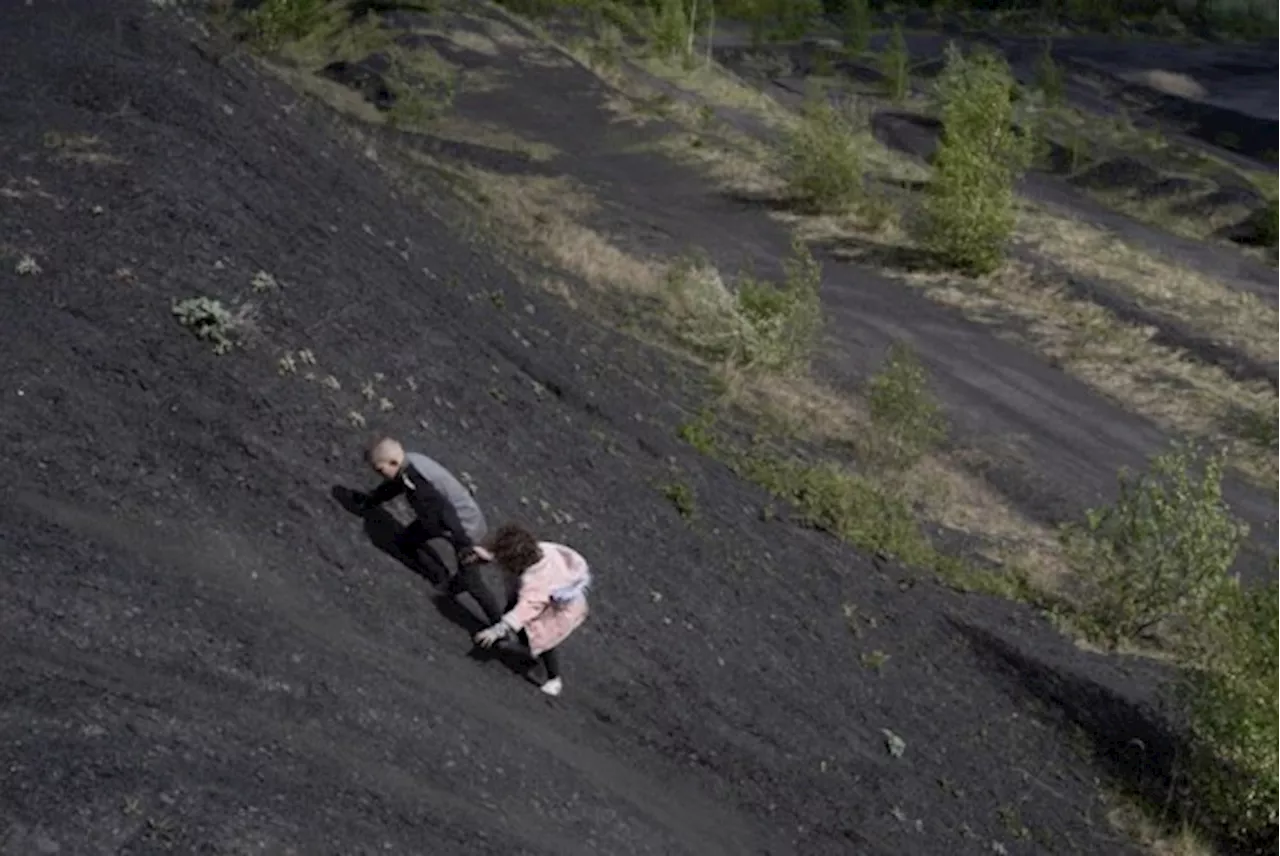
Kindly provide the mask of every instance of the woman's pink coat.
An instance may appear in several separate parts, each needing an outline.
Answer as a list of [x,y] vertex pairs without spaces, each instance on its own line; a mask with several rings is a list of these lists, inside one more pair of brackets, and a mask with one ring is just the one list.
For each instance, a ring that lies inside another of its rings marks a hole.
[[537,656],[557,646],[585,621],[589,611],[586,596],[580,596],[567,603],[559,604],[551,600],[550,593],[580,581],[589,571],[584,558],[570,547],[550,542],[539,542],[543,558],[524,571],[520,578],[518,600],[515,606],[503,617],[503,621],[515,631],[526,630],[532,654]]

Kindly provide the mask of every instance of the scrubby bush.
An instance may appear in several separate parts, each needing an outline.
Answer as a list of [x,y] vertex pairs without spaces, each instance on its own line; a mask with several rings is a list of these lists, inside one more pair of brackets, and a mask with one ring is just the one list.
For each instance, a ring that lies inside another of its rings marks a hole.
[[773,12],[776,22],[776,31],[779,38],[787,40],[795,40],[803,37],[823,11],[821,0],[772,0]]
[[1233,517],[1220,496],[1224,461],[1222,453],[1203,456],[1183,444],[1153,458],[1148,471],[1136,477],[1122,471],[1119,480],[1119,495],[1114,504],[1087,512],[1085,523],[1065,527],[1062,539],[1079,584],[1085,629],[1112,645],[1146,636],[1171,625],[1182,628],[1204,626],[1220,612],[1222,599],[1231,582],[1228,573],[1247,529]]
[[265,0],[249,14],[248,20],[254,39],[265,48],[276,48],[284,41],[303,37],[315,29],[323,21],[325,0]]
[[1003,58],[982,46],[966,57],[953,43],[947,47],[946,62],[935,92],[943,129],[921,220],[924,245],[944,264],[974,276],[994,271],[1003,260],[1005,248],[1015,223],[1014,183],[1030,162],[1034,149],[1033,141],[1013,127],[1013,78]]
[[1035,84],[1042,96],[1046,106],[1056,107],[1062,104],[1064,95],[1064,83],[1061,70],[1053,59],[1051,42],[1046,40],[1036,64],[1035,73]]
[[866,383],[871,425],[864,453],[873,465],[886,469],[900,471],[909,469],[944,439],[946,432],[946,422],[941,408],[929,389],[925,369],[910,346],[900,341],[891,345],[882,368]]
[[809,464],[798,460],[756,454],[743,457],[736,466],[746,477],[794,505],[801,522],[829,533],[869,552],[891,554],[907,564],[926,565],[935,560],[933,550],[922,535],[910,505],[870,480],[831,463]]
[[784,170],[790,193],[797,202],[814,212],[845,212],[864,198],[864,169],[852,125],[823,93],[816,93],[806,99],[801,119],[790,134],[784,152]]
[[237,317],[218,300],[202,296],[183,300],[174,304],[171,311],[179,323],[199,339],[213,343],[215,354],[225,354],[235,345],[232,336],[238,322]]
[[905,38],[899,25],[895,24],[885,49],[880,58],[880,69],[885,78],[886,95],[895,102],[902,102],[909,92],[909,70],[910,58]]
[[687,57],[691,53],[693,32],[692,10],[686,8],[685,0],[659,0],[652,12],[652,16],[649,31],[650,42],[654,51],[662,57]]
[[1263,246],[1275,249],[1280,238],[1280,206],[1275,198],[1271,198],[1258,215],[1259,219],[1258,240]]
[[1153,459],[1148,471],[1136,478],[1121,474],[1119,495],[1114,505],[1089,512],[1085,523],[1064,529],[1064,545],[1079,585],[1078,627],[1109,645],[1156,634],[1184,670],[1177,689],[1190,726],[1193,750],[1180,771],[1187,788],[1180,801],[1188,818],[1220,835],[1245,843],[1266,835],[1277,824],[1277,771],[1280,622],[1276,582],[1246,587],[1228,573],[1247,530],[1226,508],[1221,495],[1224,455],[1204,455],[1182,444]]
[[856,57],[865,53],[869,46],[872,27],[871,9],[868,0],[847,0],[841,12],[841,26],[845,51],[849,56]]
[[678,335],[704,357],[725,361],[737,367],[784,373],[806,368],[820,332],[822,319],[819,293],[821,268],[801,242],[794,243],[792,258],[785,263],[785,278],[779,286],[744,276],[731,291],[711,265],[690,258],[672,267],[668,274],[666,285],[668,303]]
[[1233,580],[1226,588],[1216,618],[1192,636],[1200,642],[1181,686],[1181,696],[1190,717],[1194,751],[1188,771],[1192,806],[1216,832],[1242,845],[1257,844],[1271,836],[1273,848],[1280,789],[1277,760],[1280,676],[1280,612],[1276,603],[1280,593],[1275,582],[1246,588]]

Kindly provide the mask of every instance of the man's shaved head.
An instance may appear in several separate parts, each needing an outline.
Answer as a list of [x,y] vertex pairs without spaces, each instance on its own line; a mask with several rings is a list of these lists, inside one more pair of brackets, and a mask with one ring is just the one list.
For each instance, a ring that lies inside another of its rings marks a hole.
[[368,463],[383,476],[389,478],[393,477],[399,470],[404,461],[404,451],[402,445],[394,439],[389,437],[380,439],[369,448],[366,455]]

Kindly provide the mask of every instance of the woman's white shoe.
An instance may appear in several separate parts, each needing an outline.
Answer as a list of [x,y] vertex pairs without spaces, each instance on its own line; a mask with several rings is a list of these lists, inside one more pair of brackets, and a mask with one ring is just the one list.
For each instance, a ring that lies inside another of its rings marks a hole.
[[540,687],[541,692],[550,696],[559,696],[563,688],[563,682],[561,678],[557,677],[544,682]]

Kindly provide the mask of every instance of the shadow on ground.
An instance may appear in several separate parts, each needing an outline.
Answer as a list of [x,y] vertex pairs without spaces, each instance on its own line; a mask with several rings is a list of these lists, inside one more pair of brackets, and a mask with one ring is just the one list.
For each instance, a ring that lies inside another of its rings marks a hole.
[[[1112,686],[1103,685],[1096,678],[1050,662],[986,628],[962,622],[952,622],[957,632],[999,671],[1007,675],[1017,690],[1058,712],[1082,736],[1091,753],[1126,794],[1134,796],[1173,822],[1181,812],[1192,819],[1197,809],[1195,796],[1183,780],[1192,749],[1167,715]],[[1223,853],[1268,853],[1275,847],[1274,831],[1269,839],[1248,842],[1232,841],[1222,837],[1217,843]],[[1230,778],[1242,775],[1223,762],[1219,764],[1219,775]]]

